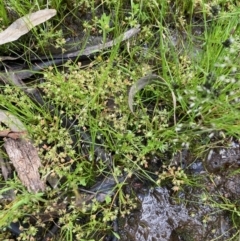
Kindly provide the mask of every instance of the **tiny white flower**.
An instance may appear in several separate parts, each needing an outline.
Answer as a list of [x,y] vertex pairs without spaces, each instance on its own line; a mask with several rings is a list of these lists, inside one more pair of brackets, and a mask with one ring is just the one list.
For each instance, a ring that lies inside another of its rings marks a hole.
[[203,91],[203,87],[198,85],[197,88],[198,91]]
[[224,75],[222,75],[219,77],[219,81],[223,81],[227,79],[226,78]]
[[214,132],[213,132],[209,134],[209,138],[212,138],[214,136]]
[[230,62],[230,60],[228,56],[225,56],[224,59],[224,61],[229,62]]
[[178,99],[179,101],[183,99],[184,98],[180,95],[179,94]]
[[195,103],[192,102],[189,107],[192,108],[195,106]]
[[195,96],[190,96],[190,100],[192,100],[192,101],[197,99],[197,97]]
[[236,79],[232,78],[230,80],[231,83],[235,83],[236,81]]

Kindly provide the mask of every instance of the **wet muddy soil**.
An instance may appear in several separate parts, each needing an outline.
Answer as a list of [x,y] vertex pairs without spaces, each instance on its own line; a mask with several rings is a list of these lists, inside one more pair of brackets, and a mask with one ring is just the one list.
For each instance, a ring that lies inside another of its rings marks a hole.
[[[192,240],[197,241],[207,241],[214,240],[225,241],[235,236],[237,232],[237,226],[240,220],[237,211],[239,203],[240,187],[239,189],[240,179],[240,175],[238,170],[240,154],[239,144],[233,142],[229,148],[215,148],[210,150],[207,155],[205,160],[198,160],[193,162],[186,153],[188,151],[183,151],[183,156],[185,156],[185,171],[197,181],[195,185],[183,187],[178,193],[174,193],[168,186],[153,188],[147,188],[136,191],[139,203],[138,208],[125,218],[121,218],[120,232],[121,240],[142,241],[158,240],[165,241],[188,241]],[[174,161],[179,161],[179,156],[176,156]],[[236,205],[235,210],[232,205]]]

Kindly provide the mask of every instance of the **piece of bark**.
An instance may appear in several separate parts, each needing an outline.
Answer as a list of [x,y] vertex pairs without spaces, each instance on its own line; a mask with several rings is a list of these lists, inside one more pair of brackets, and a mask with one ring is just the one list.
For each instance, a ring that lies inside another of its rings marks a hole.
[[11,171],[9,165],[6,163],[5,162],[3,158],[2,157],[1,155],[0,157],[0,163],[2,174],[4,178],[5,182],[7,180],[10,172]]
[[31,192],[37,193],[39,191],[44,191],[45,187],[44,182],[40,179],[40,175],[37,169],[41,166],[41,162],[39,157],[37,151],[30,141],[25,139],[19,139],[15,140],[10,138],[4,138],[4,147],[13,165],[16,170],[20,180],[23,184],[23,185],[27,187],[28,191]]
[[[1,171],[5,181],[7,181],[7,180],[12,172],[11,168],[9,163],[5,161],[1,155],[0,156],[0,163]],[[1,199],[7,200],[11,201],[15,199],[16,196],[13,189],[11,189],[6,191],[0,196],[2,196]]]

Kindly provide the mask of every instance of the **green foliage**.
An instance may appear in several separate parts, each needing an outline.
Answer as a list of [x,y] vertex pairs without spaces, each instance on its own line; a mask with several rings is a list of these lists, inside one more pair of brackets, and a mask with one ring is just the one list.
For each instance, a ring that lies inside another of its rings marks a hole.
[[107,16],[104,12],[103,14],[99,20],[96,20],[97,24],[100,28],[103,35],[103,42],[106,42],[106,38],[108,33],[112,31],[115,28],[110,28],[110,16]]
[[[12,189],[17,191],[15,200],[0,211],[0,226],[6,226],[16,218],[32,213],[34,207],[36,212],[51,209],[66,197],[72,212],[66,213],[60,209],[61,217],[58,223],[62,226],[59,240],[100,240],[101,233],[111,232],[109,221],[115,220],[118,215],[126,215],[137,206],[134,198],[123,193],[124,182],[116,184],[115,195],[107,195],[103,203],[95,199],[88,203],[75,204],[87,198],[77,189],[79,185],[88,188],[100,177],[109,174],[117,177],[124,171],[129,177],[134,174],[142,180],[148,180],[154,185],[159,185],[166,181],[171,182],[175,192],[185,185],[195,185],[194,181],[181,169],[176,169],[170,165],[169,154],[173,155],[184,147],[189,149],[196,156],[204,157],[204,151],[213,145],[210,141],[209,134],[221,131],[222,137],[231,136],[239,137],[239,67],[240,33],[238,27],[240,10],[230,1],[175,1],[171,4],[167,1],[154,0],[144,1],[121,1],[107,0],[99,5],[94,1],[37,1],[31,2],[11,0],[0,5],[0,12],[4,24],[11,22],[7,18],[7,8],[21,16],[31,11],[46,7],[57,8],[62,24],[70,5],[74,7],[70,11],[76,19],[79,7],[95,13],[102,7],[107,11],[91,20],[82,20],[81,31],[92,32],[97,31],[103,34],[103,42],[112,34],[117,36],[129,26],[142,25],[142,31],[136,38],[126,43],[126,48],[122,50],[117,46],[96,57],[90,66],[83,69],[79,63],[71,62],[65,64],[61,70],[54,66],[44,71],[44,82],[38,85],[44,94],[46,103],[56,106],[56,113],[52,116],[45,107],[36,106],[19,88],[7,85],[0,87],[0,106],[20,118],[25,124],[35,144],[39,149],[42,165],[41,173],[43,177],[50,175],[63,180],[58,190],[47,189],[45,194],[34,195],[27,193],[16,177],[12,181],[4,182],[2,177],[1,195]],[[62,127],[60,115],[78,118],[78,126],[86,129],[91,137],[89,158],[76,152],[72,146],[72,141],[67,129]],[[136,80],[153,71],[166,79],[166,85],[156,84],[146,86],[135,98],[135,114],[131,113],[127,105],[127,90]],[[49,40],[55,37],[58,48],[64,42],[62,29],[55,28],[56,19],[34,30],[32,38],[37,41],[35,47],[44,49]],[[93,145],[102,138],[104,140],[103,147],[110,152],[114,153],[112,170],[103,160],[95,163]],[[166,163],[166,172],[156,173],[149,169],[149,158],[152,154],[158,156]],[[233,220],[239,220],[234,217],[239,215],[239,210],[231,203],[220,208],[234,212]],[[201,20],[203,24],[196,29],[203,32],[197,36],[193,35],[194,27],[193,17]],[[35,235],[36,230],[32,227],[29,232],[23,234],[22,240]],[[21,39],[21,46],[30,51],[29,39]],[[216,16],[210,13],[213,5],[219,6],[221,10]],[[118,198],[119,208],[114,207],[114,202]],[[168,18],[175,28],[168,27]],[[230,12],[224,10],[228,3],[228,9],[235,9]],[[223,43],[228,44],[225,48]],[[102,213],[102,217],[97,216]]]
[[[4,5],[4,0],[1,0],[0,3],[0,12],[1,20],[2,24],[6,26],[9,22],[8,16],[7,15],[7,11]],[[2,30],[2,28],[1,26],[0,30]]]

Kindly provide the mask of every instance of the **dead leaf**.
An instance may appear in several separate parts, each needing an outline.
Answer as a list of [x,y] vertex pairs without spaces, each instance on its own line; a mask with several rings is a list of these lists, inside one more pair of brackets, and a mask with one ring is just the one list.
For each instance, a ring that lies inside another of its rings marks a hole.
[[3,123],[13,132],[23,132],[27,131],[23,123],[16,117],[8,112],[9,111],[0,110],[0,124],[1,122]]
[[[147,85],[161,81],[160,83],[167,85],[167,83],[165,79],[160,76],[153,74],[151,74],[139,79],[136,83],[132,85],[129,91],[128,98],[128,104],[131,111],[133,114],[133,103],[134,97],[137,92],[142,89]],[[170,87],[170,89],[172,96],[173,103],[174,117],[174,123],[176,126],[176,108],[177,104],[176,97],[174,92]]]
[[139,79],[136,83],[132,85],[129,91],[128,98],[128,104],[130,109],[132,113],[134,112],[133,107],[134,96],[135,96],[137,92],[144,88],[145,86],[150,84],[155,83],[160,80],[162,82],[160,83],[165,83],[165,80],[161,77],[157,75],[153,74],[149,74],[151,75],[148,75]]
[[0,33],[0,45],[17,40],[19,38],[23,35],[27,33],[34,27],[48,20],[57,14],[55,9],[43,9],[45,10],[40,10],[31,14],[25,15],[26,16],[20,18],[11,24],[7,29]]
[[84,50],[80,50],[62,55],[54,55],[51,57],[56,58],[68,58],[84,56],[89,56],[96,53],[106,49],[114,46],[120,43],[129,39],[134,36],[140,32],[140,25],[135,26],[137,27],[132,28],[114,39],[105,43],[99,44],[85,48]]
[[28,133],[24,131],[20,132],[14,132],[10,130],[3,130],[1,131],[0,132],[0,137],[7,137],[11,138],[15,140],[21,138],[24,134]]
[[7,129],[9,130],[4,130],[0,131],[0,137],[7,137],[8,135],[11,131],[12,130]]

